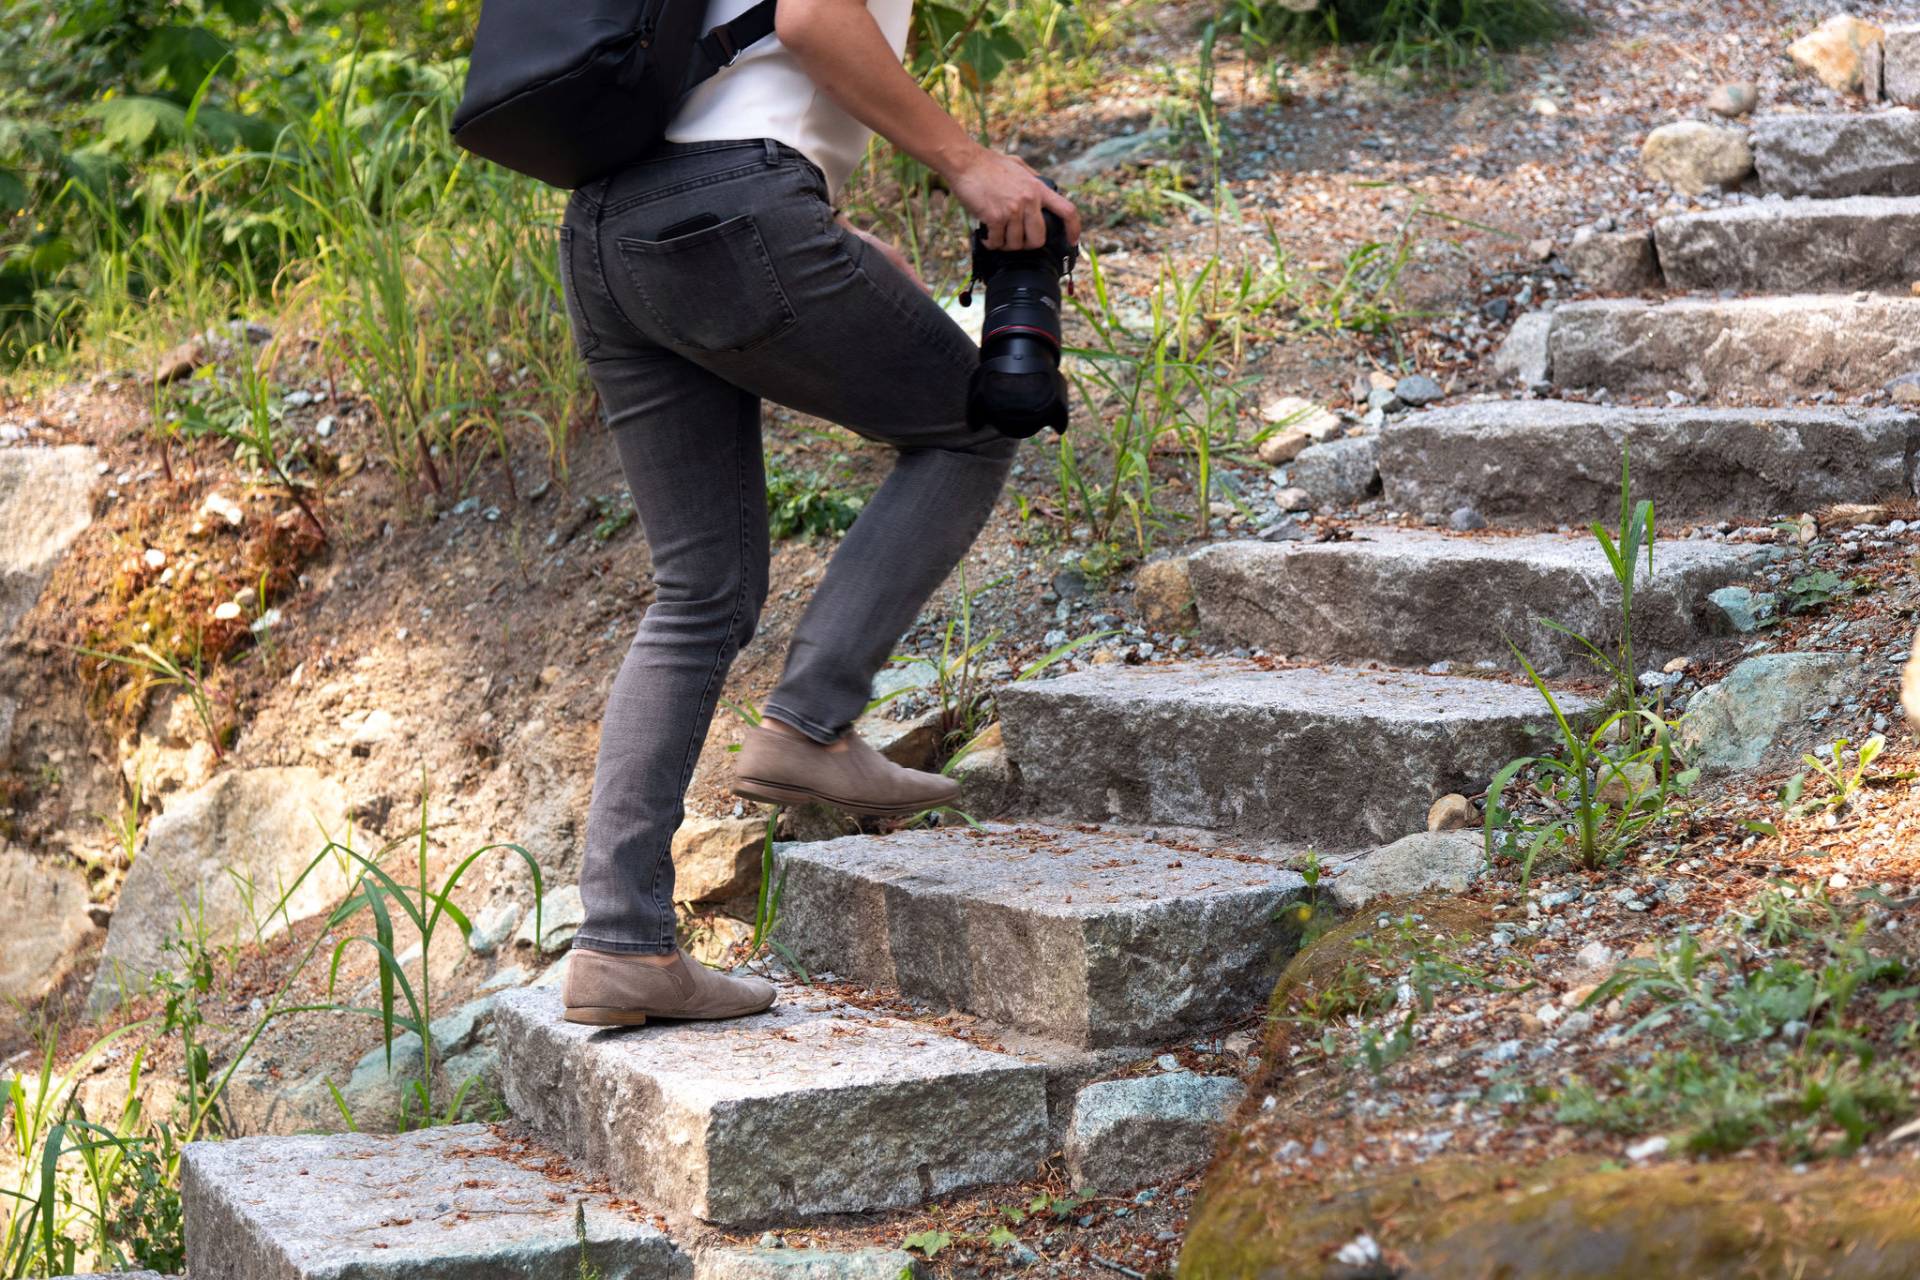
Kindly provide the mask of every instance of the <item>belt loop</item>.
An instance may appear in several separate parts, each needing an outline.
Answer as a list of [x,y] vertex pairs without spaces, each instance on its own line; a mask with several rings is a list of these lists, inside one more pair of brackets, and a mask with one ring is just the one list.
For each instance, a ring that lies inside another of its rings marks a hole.
[[766,162],[769,167],[776,167],[781,163],[780,150],[780,144],[771,138],[764,138],[763,142],[765,151]]

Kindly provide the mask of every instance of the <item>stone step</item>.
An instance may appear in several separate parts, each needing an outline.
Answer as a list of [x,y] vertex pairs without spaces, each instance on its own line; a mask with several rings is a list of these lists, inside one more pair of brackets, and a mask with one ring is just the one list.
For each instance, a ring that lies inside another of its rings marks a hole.
[[[658,1227],[569,1169],[560,1156],[471,1123],[394,1135],[353,1134],[249,1138],[188,1144],[183,1156],[181,1191],[189,1273],[197,1280],[453,1280],[579,1280],[591,1268],[605,1280],[687,1280],[693,1264]],[[577,1235],[577,1213],[584,1211],[585,1243]]]
[[[1187,561],[1202,629],[1213,636],[1299,660],[1351,662],[1373,660],[1401,666],[1488,662],[1519,671],[1510,640],[1543,675],[1594,671],[1580,643],[1548,622],[1559,622],[1611,653],[1620,641],[1618,584],[1601,548],[1590,535],[1464,536],[1390,527],[1355,531],[1351,540],[1320,543],[1229,542],[1205,548]],[[1635,597],[1636,657],[1652,666],[1690,652],[1727,625],[1724,613],[1706,600],[1707,594],[1752,572],[1757,549],[1700,540],[1659,545],[1651,572],[1641,558]]]
[[1288,935],[1275,915],[1305,889],[1301,877],[1272,859],[1227,847],[1215,852],[1185,841],[1124,831],[1035,825],[994,825],[785,845],[779,855],[785,885],[777,936],[803,964],[973,1013],[1013,1027],[1081,1046],[1151,1045],[1217,1026],[1259,1005],[1275,977],[1272,966]]
[[1607,300],[1564,303],[1553,311],[1547,339],[1551,382],[1561,388],[1606,389],[1615,394],[1654,396],[1677,391],[1695,400],[1720,404],[1807,399],[1825,391],[1845,396],[1880,390],[1895,376],[1920,369],[1920,299],[1815,294],[1745,299]]
[[1920,414],[1892,410],[1832,409],[1642,409],[1553,401],[1505,401],[1462,404],[1409,415],[1383,432],[1380,465],[1388,508],[1440,518],[1467,507],[1495,524],[1543,526],[1618,520],[1622,446],[1631,444],[1635,494],[1653,500],[1658,522],[1727,517],[1751,522],[1840,502],[1871,501],[1914,493],[1914,457],[1920,450]]
[[1746,293],[1807,293],[1894,289],[1905,295],[1920,278],[1920,197],[1853,196],[1844,198],[1755,203],[1662,218],[1654,227],[1657,253],[1668,287],[1683,291],[1729,290]]
[[[1529,687],[1497,680],[1349,669],[1274,669],[1259,663],[1218,660],[1134,667],[1104,666],[1052,679],[1009,684],[997,695],[1007,747],[1029,802],[1053,817],[1206,828],[1277,842],[1311,843],[1322,852],[1341,852],[1384,843],[1423,829],[1431,802],[1449,792],[1476,793],[1510,760],[1539,747],[1549,713]],[[1584,712],[1591,704],[1570,694],[1564,702],[1570,712]]]
[[727,1023],[663,1022],[624,1031],[563,1022],[560,994],[555,990],[502,992],[495,1009],[505,1098],[512,1112],[540,1136],[649,1206],[734,1227],[910,1205],[970,1186],[1020,1180],[1032,1175],[1050,1147],[1046,1066],[977,1046],[919,1023],[877,1015],[792,987],[768,1013]]
[[1764,190],[1791,197],[1834,198],[1859,195],[1920,196],[1920,112],[1900,110],[1870,113],[1823,113],[1767,116],[1754,121],[1752,140],[1759,180]]

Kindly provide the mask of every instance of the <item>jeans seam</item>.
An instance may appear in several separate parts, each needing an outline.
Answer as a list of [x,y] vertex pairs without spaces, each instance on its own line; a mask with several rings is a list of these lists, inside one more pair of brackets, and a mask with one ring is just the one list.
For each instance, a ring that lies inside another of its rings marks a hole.
[[[589,359],[600,346],[600,337],[587,316],[584,302],[580,296],[574,261],[576,238],[573,227],[562,225],[560,231],[560,255],[563,274],[563,302],[571,298],[573,314],[569,317],[575,329],[575,343],[577,352],[582,359]],[[602,280],[603,293],[610,293]]]
[[611,285],[605,263],[603,225],[604,214],[603,210],[596,215],[594,230],[594,267],[599,276],[602,290],[630,333],[644,335],[646,330],[637,324]]
[[978,359],[978,351],[960,352],[948,339],[950,335],[941,333],[938,329],[923,323],[910,308],[904,307],[885,289],[878,285],[864,267],[864,251],[861,259],[856,259],[837,243],[836,248],[847,260],[856,274],[867,288],[882,299],[916,334],[941,348],[953,358],[957,368],[970,372]]

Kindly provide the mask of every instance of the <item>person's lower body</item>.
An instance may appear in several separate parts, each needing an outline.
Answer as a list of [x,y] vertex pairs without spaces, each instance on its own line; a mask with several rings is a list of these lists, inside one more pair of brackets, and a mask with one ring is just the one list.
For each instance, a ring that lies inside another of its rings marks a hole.
[[575,947],[657,960],[676,956],[671,840],[683,817],[683,799],[733,657],[753,634],[767,589],[769,547],[759,408],[764,397],[896,447],[897,463],[840,544],[795,631],[783,676],[761,710],[790,730],[778,746],[762,730],[749,749],[770,773],[831,754],[855,757],[821,786],[857,785],[871,764],[842,737],[868,703],[873,676],[977,536],[1003,486],[1016,442],[965,423],[966,383],[978,353],[963,331],[909,280],[835,223],[818,170],[780,144],[758,141],[677,145],[575,194],[561,237],[569,315],[601,398],[652,556],[656,593],[616,678],[603,722],[581,882],[586,917]]

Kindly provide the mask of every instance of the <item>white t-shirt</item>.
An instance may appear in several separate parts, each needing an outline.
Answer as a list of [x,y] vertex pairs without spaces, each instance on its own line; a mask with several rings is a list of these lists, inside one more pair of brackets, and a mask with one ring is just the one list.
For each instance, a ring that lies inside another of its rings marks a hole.
[[[695,142],[770,138],[794,148],[818,166],[827,179],[830,195],[836,198],[864,153],[871,132],[819,91],[797,60],[773,34],[744,50],[732,66],[725,68],[689,95],[665,133],[668,142]],[[867,6],[898,56],[904,51],[911,18],[912,0],[867,0]],[[755,0],[708,0],[703,31],[737,16]]]

